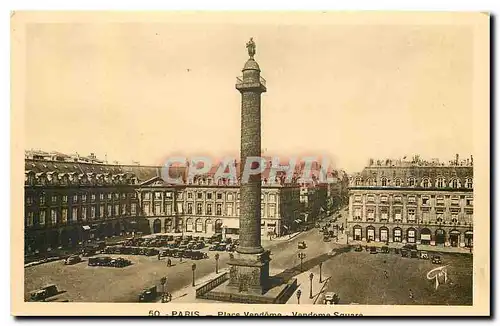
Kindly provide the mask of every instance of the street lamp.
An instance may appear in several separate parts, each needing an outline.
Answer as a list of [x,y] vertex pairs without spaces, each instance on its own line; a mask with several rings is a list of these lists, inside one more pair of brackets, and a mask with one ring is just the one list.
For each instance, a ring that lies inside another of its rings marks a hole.
[[297,298],[297,304],[301,304],[300,303],[301,290],[299,289],[296,294]]
[[309,298],[312,299],[313,297],[313,285],[312,283],[314,276],[313,272],[312,274],[311,272],[309,276],[310,282],[310,294]]
[[164,297],[165,293],[165,287],[167,280],[167,278],[166,277],[162,277],[160,281],[160,282],[162,286],[162,294]]
[[195,284],[195,275],[196,265],[194,262],[191,267],[192,271],[192,285],[194,288]]
[[303,260],[306,256],[306,254],[301,252],[298,253],[298,257],[301,261],[300,266],[300,270],[302,273],[303,269]]
[[320,274],[320,278],[319,282],[322,283],[322,262],[320,262],[319,265]]
[[216,268],[216,274],[218,274],[218,263],[219,257],[220,257],[218,253],[215,254]]

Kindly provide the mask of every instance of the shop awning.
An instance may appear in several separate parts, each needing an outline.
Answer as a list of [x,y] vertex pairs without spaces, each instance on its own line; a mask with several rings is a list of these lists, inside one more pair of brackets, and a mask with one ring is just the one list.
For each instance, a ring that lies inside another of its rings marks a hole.
[[85,225],[81,227],[85,230],[89,230],[92,228],[90,226],[86,225]]
[[240,229],[239,228],[239,219],[224,219],[223,223],[223,227],[230,228]]

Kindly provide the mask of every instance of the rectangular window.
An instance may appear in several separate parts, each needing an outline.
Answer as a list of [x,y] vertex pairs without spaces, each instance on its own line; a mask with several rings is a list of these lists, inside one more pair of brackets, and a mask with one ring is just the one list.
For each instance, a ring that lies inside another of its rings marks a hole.
[[408,203],[411,204],[415,204],[416,202],[416,197],[414,196],[408,196]]
[[183,203],[177,203],[177,213],[180,214],[184,214]]
[[51,209],[51,225],[57,225],[57,210],[55,209]]
[[127,208],[125,204],[123,204],[121,205],[122,209],[122,216],[123,216],[127,215],[127,211],[126,207]]
[[261,204],[261,217],[264,217],[265,215],[265,205],[263,204]]
[[164,194],[166,194],[166,198],[168,199],[172,199],[172,192],[169,191]]
[[197,195],[197,199],[201,200],[202,198],[203,200],[203,193],[202,192],[198,192]]
[[375,200],[375,196],[371,195],[368,195],[367,197],[367,201],[370,202],[374,202]]
[[155,216],[157,216],[161,215],[161,203],[155,203],[154,208],[154,212]]
[[402,197],[398,195],[399,196],[394,196],[394,202],[399,203],[403,202],[402,201]]
[[460,205],[459,204],[459,197],[452,197],[451,200],[451,205],[456,206]]
[[81,217],[82,221],[86,221],[87,217],[87,206],[86,208],[85,206],[80,209],[82,210]]
[[104,200],[104,195],[105,194],[101,193],[99,195],[100,200]]
[[473,206],[473,199],[472,197],[468,197],[467,199],[466,197],[466,205],[469,206]]
[[134,214],[135,216],[136,212],[136,203],[131,203],[131,214]]
[[120,215],[119,205],[117,204],[115,205],[114,206],[114,216],[117,217]]
[[114,193],[114,199],[119,199],[120,197],[119,193]]
[[73,195],[73,201],[72,199],[73,203],[78,203],[78,194],[74,194],[76,195]]
[[96,208],[95,206],[91,206],[91,216],[90,214],[91,219],[95,219],[96,215]]
[[387,221],[388,219],[388,210],[386,209],[382,209],[380,213],[381,214],[380,219],[382,221]]
[[187,214],[193,214],[193,208],[192,203],[187,203]]
[[408,222],[415,222],[416,218],[415,209],[408,209]]
[[239,216],[240,216],[240,208],[238,204],[237,203],[236,210],[236,215]]
[[360,195],[356,195],[355,197],[354,195],[354,201],[357,202],[361,202],[362,201],[362,197]]
[[422,197],[422,205],[428,205],[430,204],[430,200],[429,197]]
[[354,219],[357,220],[361,220],[361,212],[362,212],[360,207],[356,207],[354,210]]
[[113,194],[111,193],[107,193],[107,199],[110,200],[112,199]]
[[202,209],[202,203],[197,203],[196,209],[197,213],[195,214],[201,215],[203,214]]
[[272,218],[276,217],[276,206],[274,205],[269,205],[269,214],[268,216]]
[[233,201],[234,200],[233,193],[228,193],[227,196],[227,200],[229,201]]
[[27,214],[27,218],[26,223],[27,227],[32,227],[34,223],[34,213],[32,212],[28,212]]
[[274,194],[270,194],[269,197],[269,202],[274,203],[276,202],[276,195]]
[[53,195],[52,198],[52,203],[56,203],[57,201],[57,195]]
[[40,198],[40,205],[45,205],[45,195],[41,195]]
[[187,198],[189,199],[193,199],[191,198],[193,197],[191,192],[188,192],[187,194]]
[[33,197],[31,196],[27,196],[26,199],[26,203],[27,205],[31,205],[33,202]]
[[426,224],[429,223],[430,215],[429,211],[422,211],[422,222]]
[[68,196],[67,195],[63,195],[62,197],[62,201],[63,203],[67,203],[68,201]]
[[96,196],[93,192],[91,195],[91,201],[94,202],[96,198]]
[[155,192],[155,199],[161,199],[162,197],[161,196],[161,192]]
[[172,205],[173,204],[170,203],[166,204],[166,214],[167,216],[171,216],[172,214]]
[[137,193],[136,192],[132,192],[130,195],[130,196],[132,199],[136,199],[137,197]]
[[373,208],[369,208],[368,210],[367,208],[367,221],[374,221],[375,219],[375,215],[374,210]]
[[151,193],[147,192],[144,194],[144,198],[147,200],[149,200],[151,197]]
[[102,217],[100,218],[104,217],[105,210],[105,206],[104,205],[100,205],[99,212],[99,217]]
[[112,217],[112,207],[111,205],[107,205],[107,217]]
[[380,198],[381,203],[387,203],[388,201],[388,196],[386,195],[381,195]]
[[207,215],[212,215],[212,204],[208,203],[210,204],[207,204]]
[[46,212],[45,210],[41,210],[40,212],[39,219],[39,224],[40,226],[44,226],[46,222]]
[[398,210],[395,210],[395,214],[394,219],[396,221],[401,221],[402,217],[402,214],[400,209],[396,209]]
[[436,205],[440,206],[444,205],[444,197],[442,196],[437,196],[436,199]]
[[394,242],[401,242],[401,229],[394,229],[393,233],[394,235]]
[[221,200],[222,198],[222,193],[217,193],[217,200]]
[[388,230],[386,229],[381,229],[380,232],[380,240],[381,242],[385,242],[388,241]]
[[220,203],[216,204],[216,215],[220,216],[221,214],[222,216],[222,204],[218,204]]
[[227,216],[233,216],[233,205],[232,203],[228,203],[226,209],[227,207]]
[[213,193],[209,192],[206,194],[207,200],[211,200],[212,198],[212,194]]
[[71,220],[72,222],[76,222],[78,219],[78,209],[77,207],[73,207],[72,209],[72,213]]

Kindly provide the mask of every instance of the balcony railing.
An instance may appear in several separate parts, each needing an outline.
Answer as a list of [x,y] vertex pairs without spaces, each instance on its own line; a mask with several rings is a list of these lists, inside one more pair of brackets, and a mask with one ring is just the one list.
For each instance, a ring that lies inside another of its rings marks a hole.
[[[241,76],[237,77],[236,78],[236,84],[239,85],[244,84],[243,77]],[[260,82],[265,88],[266,84],[266,80],[262,77],[260,77]]]

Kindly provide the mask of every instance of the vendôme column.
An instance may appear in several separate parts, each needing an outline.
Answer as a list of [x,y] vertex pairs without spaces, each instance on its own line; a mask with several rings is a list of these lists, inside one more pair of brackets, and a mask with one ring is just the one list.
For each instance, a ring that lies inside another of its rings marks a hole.
[[[243,76],[238,79],[236,87],[241,93],[241,173],[243,176],[243,170],[249,157],[261,157],[261,93],[266,92],[264,80],[260,76],[260,69],[258,63],[254,60],[255,50],[255,44],[251,38],[247,45],[248,52],[250,57],[242,69]],[[237,252],[254,254],[263,252],[261,245],[261,174],[256,175],[250,175],[248,182],[242,182],[240,186],[240,201],[239,234],[240,243]]]

